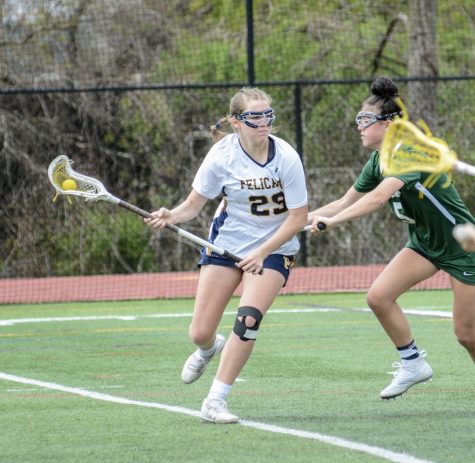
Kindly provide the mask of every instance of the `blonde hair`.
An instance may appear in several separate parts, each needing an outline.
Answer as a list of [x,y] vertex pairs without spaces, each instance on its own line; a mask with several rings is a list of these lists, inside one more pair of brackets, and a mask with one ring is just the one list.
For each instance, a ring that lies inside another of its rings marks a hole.
[[218,122],[210,127],[210,135],[215,143],[227,135],[232,132],[221,130],[224,123],[229,123],[230,118],[244,112],[246,106],[249,101],[266,101],[271,106],[272,99],[269,94],[256,87],[243,87],[231,98],[229,106],[229,112],[228,116],[223,117],[217,121]]

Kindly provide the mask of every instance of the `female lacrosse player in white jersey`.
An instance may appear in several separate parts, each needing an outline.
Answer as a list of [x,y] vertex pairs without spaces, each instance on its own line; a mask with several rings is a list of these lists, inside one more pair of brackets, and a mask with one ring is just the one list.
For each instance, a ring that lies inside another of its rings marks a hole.
[[310,213],[309,217],[313,222],[313,232],[319,232],[317,222],[325,223],[327,230],[341,223],[372,213],[388,202],[396,217],[408,224],[409,239],[406,245],[391,261],[373,283],[367,294],[367,302],[399,353],[401,359],[392,382],[379,393],[382,400],[399,396],[412,386],[430,379],[433,371],[415,344],[408,321],[397,302],[400,295],[442,269],[449,274],[454,297],[453,308],[454,331],[459,342],[475,362],[475,254],[465,251],[454,238],[453,233],[456,224],[475,223],[475,219],[464,204],[454,186],[444,173],[428,190],[424,185],[430,174],[419,172],[390,176],[381,171],[379,160],[379,150],[386,129],[400,110],[396,100],[399,90],[393,81],[383,76],[375,80],[371,87],[372,95],[364,103],[355,120],[364,146],[373,150],[369,159],[356,181],[343,197]]
[[[194,179],[191,192],[186,200],[171,210],[163,208],[153,213],[154,218],[146,221],[155,228],[163,228],[166,223],[178,224],[195,218],[209,199],[222,198],[211,225],[209,240],[218,246],[242,258],[239,264],[205,249],[201,250],[200,273],[193,317],[189,330],[190,337],[198,348],[186,361],[182,373],[183,383],[192,383],[201,376],[212,357],[222,352],[217,373],[209,392],[202,405],[201,416],[203,420],[219,423],[234,423],[239,418],[230,412],[226,400],[232,386],[251,354],[261,320],[286,282],[300,243],[296,235],[307,222],[307,195],[305,177],[301,161],[297,153],[288,143],[270,134],[275,117],[270,96],[258,88],[244,88],[231,98],[229,115],[212,128],[212,136],[218,141],[207,154]],[[227,340],[216,332],[226,306],[240,282],[242,291],[234,327]],[[235,132],[229,135],[219,131],[220,126],[228,122]]]

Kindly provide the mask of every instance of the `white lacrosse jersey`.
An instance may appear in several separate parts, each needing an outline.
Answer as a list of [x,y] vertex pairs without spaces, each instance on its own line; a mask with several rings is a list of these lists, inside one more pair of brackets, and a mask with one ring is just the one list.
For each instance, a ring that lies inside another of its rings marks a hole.
[[[269,136],[273,150],[269,150],[270,154],[266,163],[261,165],[251,158],[242,148],[237,134],[230,134],[214,145],[207,154],[195,177],[192,185],[195,191],[210,200],[222,195],[222,199],[214,217],[210,230],[209,241],[221,248],[239,256],[244,257],[274,235],[288,215],[288,209],[303,207],[307,204],[307,192],[304,171],[299,155],[287,142],[274,136]],[[295,255],[299,249],[299,240],[295,235],[272,254]]]

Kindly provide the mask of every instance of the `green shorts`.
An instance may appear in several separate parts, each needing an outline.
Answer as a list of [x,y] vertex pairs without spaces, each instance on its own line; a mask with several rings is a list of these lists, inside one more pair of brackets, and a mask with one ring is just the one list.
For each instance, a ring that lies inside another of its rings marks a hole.
[[428,260],[439,269],[444,271],[457,280],[468,285],[475,285],[475,253],[466,252],[459,257],[451,259],[450,261],[443,261],[440,259],[435,259],[428,256],[421,250],[409,242],[406,246],[407,248],[411,249]]

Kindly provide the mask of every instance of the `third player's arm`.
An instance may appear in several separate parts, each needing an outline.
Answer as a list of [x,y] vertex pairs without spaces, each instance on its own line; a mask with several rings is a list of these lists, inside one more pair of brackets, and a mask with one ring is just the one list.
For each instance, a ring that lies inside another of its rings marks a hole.
[[332,226],[351,220],[355,218],[364,216],[376,211],[387,203],[394,193],[401,189],[404,184],[402,180],[394,177],[390,177],[383,180],[378,186],[378,187],[362,196],[350,205],[331,217],[331,224]]
[[365,193],[361,193],[357,192],[353,186],[342,196],[342,197],[319,208],[312,211],[308,214],[308,223],[311,223],[315,216],[320,216],[331,217],[348,207],[363,197]]

